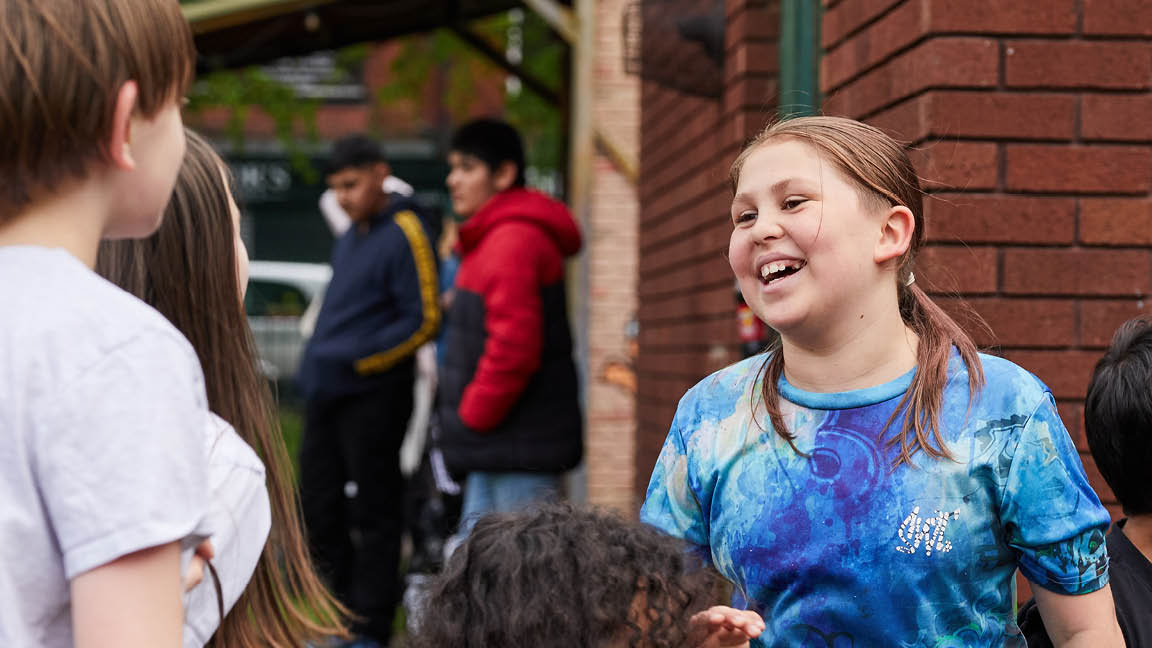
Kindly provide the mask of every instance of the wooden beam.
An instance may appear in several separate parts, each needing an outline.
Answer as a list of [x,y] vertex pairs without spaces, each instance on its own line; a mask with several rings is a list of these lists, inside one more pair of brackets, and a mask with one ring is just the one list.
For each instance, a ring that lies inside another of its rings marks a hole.
[[595,139],[596,146],[600,151],[612,164],[617,171],[634,187],[638,185],[639,175],[638,165],[634,157],[623,150],[602,130],[596,130]]
[[[595,235],[591,230],[591,208],[594,183],[595,131],[593,104],[595,88],[595,31],[597,0],[573,0],[577,19],[569,25],[574,30],[570,37],[566,37],[570,45],[570,80],[568,88],[568,156],[566,201],[589,242],[594,239]],[[590,303],[589,268],[589,254],[579,254],[570,262],[569,281],[570,311],[576,331],[579,371],[583,381],[583,391],[587,394],[593,373],[589,365],[588,340]],[[530,6],[544,0],[524,0]],[[560,7],[553,1],[548,1],[549,6]]]
[[[569,191],[568,200],[576,217],[586,224],[586,211],[590,204],[596,132],[593,103],[595,92],[595,49],[596,38],[595,25],[597,0],[574,0],[576,15],[575,27],[580,31],[572,41],[570,103],[570,140]],[[539,0],[558,7],[554,0]],[[530,4],[538,0],[526,0]]]
[[460,25],[452,25],[451,28],[455,35],[472,47],[492,62],[519,79],[524,86],[554,106],[560,106],[560,98],[558,92],[539,79],[528,72],[520,65],[510,62],[502,52],[486,38]]
[[523,0],[525,5],[535,12],[570,45],[575,45],[582,31],[578,28],[577,19],[572,10],[561,4],[556,0]]
[[316,7],[336,2],[338,0],[201,0],[197,2],[184,2],[181,6],[183,12],[193,29],[194,33],[200,34]]

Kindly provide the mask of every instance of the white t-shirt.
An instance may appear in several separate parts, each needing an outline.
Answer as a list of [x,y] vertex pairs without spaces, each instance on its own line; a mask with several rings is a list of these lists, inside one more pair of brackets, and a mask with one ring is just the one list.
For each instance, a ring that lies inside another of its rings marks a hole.
[[211,529],[205,525],[209,505],[208,468],[204,431],[209,424],[202,374],[195,354],[181,334],[160,314],[103,279],[62,250],[33,247],[0,247],[0,646],[63,648],[72,646],[70,579],[138,550],[180,540],[185,561]]
[[[255,453],[239,436],[228,423],[211,414],[209,424],[204,436],[205,446],[209,453],[209,480],[212,496],[209,520],[215,557],[211,562],[219,575],[225,614],[232,608],[250,580],[266,542],[271,524],[270,502],[265,483],[265,467]],[[211,573],[205,568],[203,581],[185,596],[185,612],[184,648],[203,648],[221,622],[216,592]]]

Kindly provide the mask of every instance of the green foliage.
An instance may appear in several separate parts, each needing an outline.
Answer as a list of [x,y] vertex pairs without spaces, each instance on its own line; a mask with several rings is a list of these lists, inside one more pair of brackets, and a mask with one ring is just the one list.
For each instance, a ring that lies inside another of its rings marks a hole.
[[[506,108],[508,121],[519,128],[529,142],[529,164],[543,170],[557,170],[562,168],[565,141],[567,136],[563,131],[560,107],[554,106],[525,88],[516,97],[509,97]],[[523,35],[524,69],[556,90],[560,89],[567,74],[567,46],[534,12],[525,12]]]
[[[444,75],[443,103],[453,122],[460,123],[468,118],[477,88],[477,79],[505,74],[504,70],[459,38],[450,29],[439,29],[427,35],[408,38],[393,62],[391,82],[379,91],[377,98],[382,104],[397,101],[420,101],[437,71]],[[504,118],[520,130],[526,139],[528,164],[542,171],[556,170],[561,167],[564,137],[560,110],[525,87],[519,93],[506,97]],[[535,13],[524,12],[522,26],[523,67],[526,72],[559,92],[565,75],[565,45]],[[496,48],[502,50],[507,47],[507,34],[512,21],[508,12],[490,18],[473,22],[467,28],[486,39]]]
[[294,168],[306,182],[316,182],[319,173],[312,167],[307,155],[300,145],[299,131],[303,131],[307,142],[317,142],[316,113],[319,106],[318,101],[299,98],[291,87],[270,78],[256,66],[237,70],[224,70],[211,73],[198,81],[189,99],[188,111],[194,114],[209,108],[225,108],[228,112],[226,135],[237,150],[243,150],[245,137],[245,124],[253,107],[260,107],[273,121],[277,140],[285,147]]
[[[193,114],[212,108],[224,108],[229,115],[225,134],[237,150],[244,150],[246,121],[255,107],[267,113],[274,123],[276,137],[289,155],[294,168],[307,183],[319,178],[300,142],[317,143],[316,113],[322,102],[298,97],[292,87],[271,78],[257,66],[236,70],[221,70],[202,77],[195,86],[188,109]],[[506,72],[445,28],[427,34],[407,37],[393,62],[390,83],[379,90],[375,99],[382,105],[406,100],[420,104],[434,79],[441,78],[442,105],[455,124],[468,118],[480,79],[502,78]],[[560,110],[525,87],[517,94],[506,96],[504,118],[518,128],[526,139],[528,164],[545,173],[562,168],[565,136]],[[522,25],[523,70],[560,93],[566,73],[566,45],[534,12],[524,11]],[[513,22],[508,12],[471,23],[467,28],[488,40],[496,49],[505,50],[508,40],[508,31]],[[357,44],[337,51],[337,76],[359,68],[371,52],[372,44]]]

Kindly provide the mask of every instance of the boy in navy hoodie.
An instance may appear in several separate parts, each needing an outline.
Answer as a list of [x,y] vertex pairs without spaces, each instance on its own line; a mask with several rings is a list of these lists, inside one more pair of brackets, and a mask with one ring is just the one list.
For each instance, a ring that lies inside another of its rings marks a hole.
[[462,255],[446,326],[440,376],[439,410],[444,460],[455,475],[466,475],[461,530],[466,535],[476,518],[487,512],[510,512],[558,493],[564,473],[579,464],[582,457],[582,419],[565,295],[565,259],[580,251],[582,235],[564,204],[524,187],[524,154],[519,134],[505,122],[483,119],[462,126],[453,137],[448,158],[451,169],[447,182],[455,212],[460,219],[458,252]]
[[381,185],[391,171],[376,142],[357,134],[334,143],[327,182],[353,223],[335,244],[332,256],[333,273],[314,332],[302,360],[299,382],[307,403],[306,428],[301,451],[301,499],[312,552],[338,597],[362,619],[353,628],[361,638],[357,646],[387,645],[399,595],[398,572],[403,516],[403,484],[398,454],[413,407],[414,351],[437,334],[440,323],[435,253],[425,230],[420,206],[404,196],[385,192]]

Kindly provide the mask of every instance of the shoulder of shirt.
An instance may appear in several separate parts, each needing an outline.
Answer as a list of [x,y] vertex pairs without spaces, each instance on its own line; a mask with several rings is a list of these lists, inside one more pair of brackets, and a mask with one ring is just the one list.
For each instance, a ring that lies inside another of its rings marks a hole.
[[1011,361],[1001,357],[980,353],[979,357],[984,374],[984,392],[999,392],[1010,391],[1027,400],[1037,400],[1049,393],[1049,388],[1035,375]]
[[210,466],[222,466],[248,469],[263,475],[266,469],[253,448],[241,438],[232,425],[211,411],[208,418],[206,438]]
[[694,399],[736,399],[746,391],[750,383],[758,379],[763,368],[770,354],[762,353],[744,359],[714,372],[700,381],[686,392],[680,403],[687,402]]
[[414,200],[397,194],[392,194],[393,201],[386,208],[383,216],[386,222],[395,223],[398,217],[402,215],[407,215],[415,217],[422,225],[427,215],[423,206]]
[[390,205],[385,214],[371,232],[378,237],[378,244],[389,248],[398,247],[409,247],[409,236],[405,229],[406,223],[414,223],[420,227],[419,231],[427,238],[423,213],[419,205],[411,201],[406,200],[396,205]]
[[60,263],[59,271],[40,274],[43,281],[36,289],[39,295],[52,297],[39,299],[24,312],[35,312],[33,319],[38,329],[38,336],[56,337],[78,352],[80,342],[98,356],[113,352],[128,344],[154,342],[160,352],[169,351],[199,365],[197,356],[185,338],[166,318],[153,308],[75,261],[75,269]]

